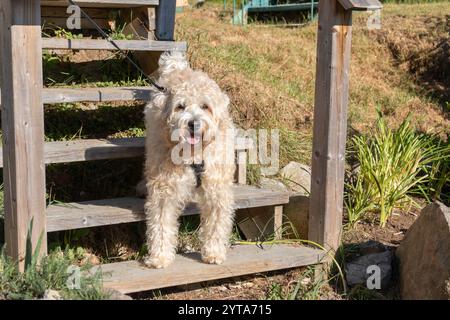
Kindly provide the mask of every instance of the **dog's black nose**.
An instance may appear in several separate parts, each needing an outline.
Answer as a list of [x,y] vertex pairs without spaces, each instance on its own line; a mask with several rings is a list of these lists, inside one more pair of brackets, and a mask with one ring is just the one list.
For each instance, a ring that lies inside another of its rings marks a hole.
[[190,120],[188,123],[188,127],[191,132],[194,132],[196,127],[196,124],[194,120]]

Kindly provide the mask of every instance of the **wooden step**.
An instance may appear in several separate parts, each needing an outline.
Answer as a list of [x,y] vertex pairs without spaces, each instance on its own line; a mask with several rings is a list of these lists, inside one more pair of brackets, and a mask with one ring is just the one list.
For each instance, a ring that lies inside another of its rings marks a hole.
[[[66,141],[45,142],[44,147],[44,160],[45,164],[51,164],[66,163],[88,161],[112,159],[131,158],[144,156],[145,152],[145,137],[134,137],[130,138],[100,139],[81,139]],[[236,144],[236,150],[246,150],[252,147],[249,141],[240,144]],[[3,158],[2,147],[0,147],[0,168],[3,168]]]
[[[74,0],[75,3],[81,7],[92,8],[124,8],[146,6],[156,6],[159,4],[159,0]],[[41,6],[66,7],[70,5],[69,1],[65,0],[41,0]]]
[[[128,197],[103,200],[98,200],[76,203],[58,204],[52,205],[47,208],[47,231],[50,232],[100,226],[141,221],[145,221],[144,208],[144,199]],[[243,185],[234,185],[235,204],[237,209],[278,205],[284,204],[289,202],[289,194],[284,192],[262,189],[251,186]],[[183,215],[189,215],[198,214],[199,212],[195,205],[191,204],[184,210]]]
[[[143,156],[145,152],[145,138],[141,137],[136,138],[99,139],[89,139],[66,141],[46,142],[44,146],[45,162],[47,164],[65,163],[74,162],[99,160],[112,159],[129,158]],[[2,149],[0,146],[0,167],[3,167],[3,156]]]
[[257,273],[317,264],[321,263],[325,255],[324,251],[302,246],[286,245],[265,245],[261,248],[255,245],[238,245],[229,249],[227,259],[222,265],[214,265],[202,263],[199,253],[181,254],[177,256],[173,264],[164,269],[155,269],[149,268],[137,261],[130,261],[103,265],[93,268],[94,272],[100,269],[103,273],[104,286],[125,293],[130,293],[180,285],[227,278]]
[[82,102],[86,101],[93,102],[122,101],[149,101],[151,98],[151,89],[148,87],[107,87],[101,88],[95,87],[97,88],[43,88],[43,103],[46,104],[65,103]]
[[[42,43],[43,49],[77,50],[118,50],[108,40],[102,39],[75,39],[53,38],[42,38]],[[165,41],[145,40],[114,40],[121,50],[140,51],[186,51],[186,42]]]

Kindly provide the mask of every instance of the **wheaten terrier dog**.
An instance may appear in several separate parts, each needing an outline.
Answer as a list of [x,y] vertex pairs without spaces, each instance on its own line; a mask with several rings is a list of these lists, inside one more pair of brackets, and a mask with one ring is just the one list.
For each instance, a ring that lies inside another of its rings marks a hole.
[[204,73],[192,70],[183,54],[176,53],[161,55],[159,63],[159,75],[158,84],[164,88],[164,92],[156,91],[151,103],[146,106],[145,117],[147,134],[146,147],[145,177],[147,193],[145,208],[147,227],[147,237],[149,253],[145,260],[146,265],[157,268],[165,268],[175,259],[179,224],[178,219],[188,202],[196,202],[201,212],[200,239],[202,243],[201,255],[204,262],[219,264],[225,260],[234,217],[232,184],[235,172],[233,143],[229,143],[234,129],[232,121],[228,111],[229,99],[220,89],[217,84]]

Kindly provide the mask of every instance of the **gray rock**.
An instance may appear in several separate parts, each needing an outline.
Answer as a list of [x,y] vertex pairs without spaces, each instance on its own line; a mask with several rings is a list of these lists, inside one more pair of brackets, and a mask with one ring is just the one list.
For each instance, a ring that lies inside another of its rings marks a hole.
[[439,299],[446,300],[450,299],[450,209],[441,203],[436,202],[429,205],[423,209],[419,217],[410,228],[407,232],[404,239],[398,247],[396,254],[399,261],[400,291],[402,299]]
[[358,246],[358,250],[360,255],[365,255],[375,253],[381,253],[389,249],[386,246],[378,241],[370,240],[364,243],[363,243]]
[[286,185],[292,190],[300,194],[305,195],[309,195],[310,191],[311,179],[311,169],[309,166],[295,162],[291,162],[281,169],[280,173],[282,177],[286,180]]
[[345,269],[346,275],[346,279],[349,286],[354,286],[358,284],[366,285],[368,277],[372,276],[372,272],[369,272],[369,267],[375,265],[380,268],[380,279],[381,289],[385,289],[389,287],[392,277],[392,267],[393,253],[390,251],[385,251],[380,253],[373,253],[361,256],[350,262],[346,265]]
[[265,189],[269,189],[271,190],[287,192],[288,190],[288,188],[280,181],[274,179],[263,177],[261,177],[259,183],[260,187]]

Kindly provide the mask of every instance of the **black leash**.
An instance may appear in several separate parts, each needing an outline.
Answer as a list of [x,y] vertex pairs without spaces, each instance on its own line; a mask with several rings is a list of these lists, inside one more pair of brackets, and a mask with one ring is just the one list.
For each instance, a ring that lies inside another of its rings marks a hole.
[[201,164],[192,163],[191,166],[192,170],[193,169],[196,179],[196,188],[200,187],[201,185],[201,179],[202,175],[204,172],[204,162],[203,160]]
[[[165,92],[165,88],[159,85],[140,68],[117,44],[90,16],[77,4],[72,0],[68,0],[70,4],[79,7],[80,11],[85,18],[89,21],[102,36],[109,42],[120,52],[124,54],[127,59],[141,74],[145,76],[152,85],[161,92]],[[201,164],[197,164],[193,163],[191,166],[194,172],[196,179],[196,186],[197,188],[201,186],[201,179],[204,172],[204,160]]]
[[165,88],[159,85],[140,68],[117,44],[107,33],[103,31],[103,30],[85,11],[77,4],[72,0],[68,0],[70,4],[79,7],[80,11],[85,18],[90,22],[103,37],[109,42],[120,52],[124,54],[127,59],[140,73],[146,77],[151,84],[152,85],[161,92],[165,92]]

